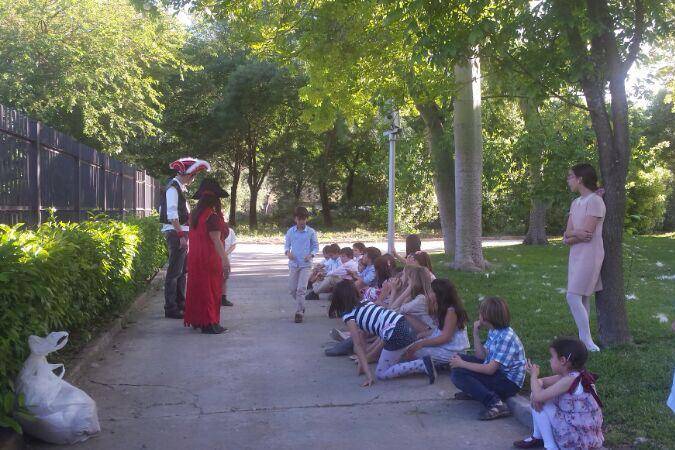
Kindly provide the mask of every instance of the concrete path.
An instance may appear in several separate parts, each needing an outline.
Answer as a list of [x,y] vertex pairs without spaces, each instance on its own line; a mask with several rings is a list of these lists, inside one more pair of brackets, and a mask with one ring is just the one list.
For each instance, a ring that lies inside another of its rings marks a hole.
[[[337,322],[327,318],[327,301],[309,301],[305,324],[293,324],[294,305],[286,290],[286,265],[277,245],[240,245],[233,259],[233,272],[230,295],[236,306],[222,309],[222,322],[230,331],[220,336],[207,336],[183,327],[180,321],[164,319],[162,291],[157,292],[147,308],[139,314],[137,321],[118,335],[114,346],[101,360],[87,368],[78,384],[97,401],[103,432],[75,449],[181,449],[340,449],[509,449],[513,441],[529,432],[512,418],[483,423],[475,419],[481,409],[479,403],[451,400],[455,390],[445,372],[433,387],[421,376],[378,382],[371,388],[361,388],[354,364],[346,358],[329,358],[322,354],[329,341],[328,332]],[[33,448],[58,448],[33,444]]]

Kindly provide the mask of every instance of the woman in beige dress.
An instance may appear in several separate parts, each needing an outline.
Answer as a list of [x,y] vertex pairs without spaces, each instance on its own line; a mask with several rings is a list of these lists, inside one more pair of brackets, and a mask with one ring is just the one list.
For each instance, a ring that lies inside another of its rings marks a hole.
[[590,305],[589,300],[591,295],[603,289],[600,274],[604,256],[604,250],[602,236],[603,221],[605,216],[605,206],[602,198],[596,193],[598,189],[596,172],[590,164],[578,164],[571,168],[567,177],[567,183],[571,191],[581,194],[572,203],[563,242],[570,247],[568,269],[567,301],[579,331],[579,338],[586,346],[589,351],[599,351],[599,347],[593,341],[589,326]]

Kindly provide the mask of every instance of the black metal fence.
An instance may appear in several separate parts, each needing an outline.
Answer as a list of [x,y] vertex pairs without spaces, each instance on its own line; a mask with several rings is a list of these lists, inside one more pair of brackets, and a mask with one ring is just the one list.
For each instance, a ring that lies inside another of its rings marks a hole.
[[76,221],[86,219],[90,212],[124,217],[127,213],[145,217],[152,212],[161,191],[161,183],[140,170],[100,153],[68,136],[17,111],[0,105],[0,223],[13,224],[21,222],[33,225],[40,224],[48,214],[48,210],[53,209],[59,220]]

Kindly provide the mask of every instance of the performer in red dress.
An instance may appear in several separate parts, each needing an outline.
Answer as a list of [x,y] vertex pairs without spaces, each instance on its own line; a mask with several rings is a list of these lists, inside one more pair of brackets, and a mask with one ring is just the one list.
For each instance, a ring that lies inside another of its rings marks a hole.
[[227,330],[220,325],[220,311],[222,290],[223,274],[229,267],[229,263],[223,243],[229,232],[228,228],[221,211],[221,199],[229,196],[214,179],[204,179],[193,198],[199,200],[197,205],[190,218],[190,236],[188,258],[188,273],[184,325],[199,328],[206,334],[219,334]]

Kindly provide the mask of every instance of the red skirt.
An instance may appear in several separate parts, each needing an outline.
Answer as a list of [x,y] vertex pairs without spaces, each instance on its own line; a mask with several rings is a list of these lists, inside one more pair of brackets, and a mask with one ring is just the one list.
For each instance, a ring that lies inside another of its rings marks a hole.
[[220,324],[220,312],[223,278],[223,266],[220,258],[209,235],[206,222],[210,215],[216,214],[212,209],[202,211],[196,229],[189,232],[189,250],[187,260],[188,268],[184,322],[186,326],[204,327],[213,324]]

